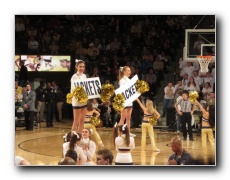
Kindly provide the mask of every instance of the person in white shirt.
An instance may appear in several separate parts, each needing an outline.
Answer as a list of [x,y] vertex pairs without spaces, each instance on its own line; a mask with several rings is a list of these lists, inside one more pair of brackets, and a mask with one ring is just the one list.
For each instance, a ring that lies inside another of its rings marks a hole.
[[131,152],[135,147],[135,142],[133,137],[130,137],[130,133],[127,124],[121,125],[119,126],[115,124],[114,130],[113,133],[114,145],[117,152],[117,154],[115,160],[115,165],[133,165],[133,161],[132,157]]
[[[86,112],[87,102],[82,104],[77,101],[73,96],[72,101],[73,115],[74,119],[72,127],[72,131],[80,132],[81,133],[83,129],[85,116]],[[85,79],[87,78],[85,74],[84,75],[85,67],[85,62],[82,60],[77,60],[76,58],[76,63],[75,67],[77,71],[76,72],[71,78],[71,92],[76,88],[75,85],[75,81],[81,79]]]
[[186,72],[183,76],[182,83],[185,87],[189,81],[188,74]]
[[65,137],[65,141],[67,142],[64,142],[62,146],[63,146],[63,157],[65,157],[66,153],[69,149],[74,150],[77,152],[77,165],[81,165],[81,164],[86,162],[87,158],[83,151],[83,150],[80,146],[80,144],[82,136],[80,133],[76,133],[75,131],[71,131],[73,132],[69,132]]
[[212,76],[211,78],[211,74],[212,73],[208,72],[206,73],[206,77],[204,77],[204,84],[207,82],[209,82],[212,89],[213,89],[213,85],[214,81]]
[[209,82],[207,82],[206,81],[205,86],[202,90],[203,95],[203,99],[207,101],[208,100],[210,99],[210,93],[213,92],[213,88],[212,90],[211,86]]
[[95,154],[96,148],[96,144],[91,139],[90,141],[90,136],[91,136],[93,132],[92,129],[84,128],[82,132],[82,138],[80,146],[82,147],[84,153],[87,158],[86,162],[81,164],[84,165],[91,165],[89,166],[95,165],[93,161],[93,158]]
[[193,76],[195,83],[199,85],[200,88],[200,92],[202,90],[203,86],[203,78],[199,77],[198,75],[198,71],[194,71],[193,74]]
[[163,112],[162,117],[165,117],[166,111],[168,106],[169,107],[173,107],[174,100],[175,88],[173,86],[172,82],[170,82],[169,81],[168,86],[167,85],[164,89],[165,96],[164,94],[163,107]]
[[188,74],[188,78],[190,78],[193,74],[194,69],[195,71],[194,67],[193,67],[191,62],[187,62],[187,66],[182,69],[184,75],[186,72]]
[[179,97],[179,92],[182,92],[184,89],[185,85],[182,84],[182,80],[180,79],[179,79],[177,84],[174,86],[175,90],[175,94],[174,99],[177,99],[178,95]]
[[189,80],[188,84],[184,87],[184,90],[187,90],[188,92],[193,91],[197,91],[199,93],[200,92],[200,88],[198,84],[195,83],[197,82],[195,82],[193,77],[190,77]]
[[[120,115],[121,115],[119,123],[119,125],[123,125],[125,120],[129,130],[130,132],[130,124],[131,116],[133,108],[133,103],[128,104],[125,108],[121,111]],[[119,74],[119,83],[120,87],[124,85],[131,80],[129,78],[131,75],[131,70],[129,66],[123,66],[125,67],[120,67]],[[135,136],[134,133],[133,135]]]

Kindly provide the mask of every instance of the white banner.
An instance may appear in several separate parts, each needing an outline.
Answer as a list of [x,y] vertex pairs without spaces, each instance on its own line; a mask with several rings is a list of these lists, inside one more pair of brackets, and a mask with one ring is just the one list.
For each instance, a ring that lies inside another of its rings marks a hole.
[[138,76],[136,74],[129,82],[121,87],[115,90],[115,94],[117,95],[118,94],[123,94],[123,96],[124,96],[126,100],[125,99],[124,107],[125,107],[129,104],[136,100],[141,94],[141,93],[136,90],[136,81],[138,80]]
[[82,86],[85,90],[88,96],[88,99],[100,98],[101,96],[100,97],[101,91],[101,83],[99,77],[94,77],[96,78],[92,78],[80,79],[76,80],[73,82],[75,87]]

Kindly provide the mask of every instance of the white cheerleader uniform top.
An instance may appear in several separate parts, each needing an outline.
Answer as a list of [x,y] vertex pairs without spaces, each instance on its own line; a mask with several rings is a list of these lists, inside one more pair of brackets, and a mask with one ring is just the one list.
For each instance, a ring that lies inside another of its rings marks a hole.
[[[86,155],[84,153],[82,148],[77,145],[75,145],[74,149],[77,153],[77,160],[81,160],[82,163],[85,163],[87,159]],[[69,142],[65,142],[64,144],[63,142],[63,156],[64,158],[66,153],[69,149]]]
[[[119,83],[120,87],[124,85],[128,82],[131,81],[128,77],[124,75],[123,78],[120,79]],[[132,107],[133,105],[133,103],[131,103],[126,106],[127,107]]]
[[[75,88],[76,88],[74,84],[75,81],[81,79],[86,79],[87,78],[85,74],[77,72],[77,73],[74,74],[71,78],[71,94],[72,92]],[[79,107],[87,105],[87,102],[82,104],[76,101],[76,100],[73,96],[72,101],[72,106],[74,107],[78,106],[76,107]]]
[[84,164],[83,162],[82,165],[94,165],[93,160],[94,155],[96,150],[96,146],[95,142],[92,141],[88,138],[84,139],[82,139],[81,142],[81,144],[85,145],[89,145],[87,146],[89,147],[87,151],[85,150],[83,150],[84,153],[87,158],[87,160]]

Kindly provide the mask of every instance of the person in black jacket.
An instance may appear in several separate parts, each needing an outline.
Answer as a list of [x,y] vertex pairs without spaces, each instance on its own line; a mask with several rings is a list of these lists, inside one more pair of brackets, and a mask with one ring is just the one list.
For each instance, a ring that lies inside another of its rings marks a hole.
[[45,83],[44,81],[40,81],[40,86],[37,87],[35,91],[36,93],[37,109],[37,110],[39,114],[39,121],[44,121],[44,113],[45,101],[44,92],[43,92],[45,88]]
[[54,111],[53,113],[54,107],[55,96],[53,88],[52,89],[51,84],[52,83],[48,82],[45,89],[44,90],[45,102],[47,114],[46,112],[46,123],[47,127],[53,127],[53,117]]
[[58,85],[54,91],[55,95],[55,113],[56,121],[59,122],[63,122],[62,119],[62,108],[64,99],[63,96],[63,92],[62,90]]

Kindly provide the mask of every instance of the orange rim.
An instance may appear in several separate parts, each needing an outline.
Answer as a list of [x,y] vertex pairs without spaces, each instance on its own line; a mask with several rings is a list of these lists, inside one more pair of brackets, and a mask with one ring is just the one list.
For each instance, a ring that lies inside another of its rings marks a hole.
[[212,60],[212,56],[197,56],[197,58],[202,59],[206,59],[204,60],[211,61]]

